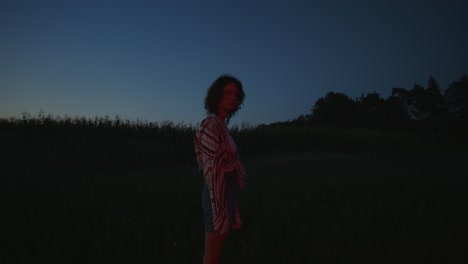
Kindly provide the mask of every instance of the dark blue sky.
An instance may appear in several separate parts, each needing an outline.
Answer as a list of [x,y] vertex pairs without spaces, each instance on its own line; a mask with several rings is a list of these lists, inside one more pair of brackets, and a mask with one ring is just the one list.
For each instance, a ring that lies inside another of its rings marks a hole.
[[375,90],[387,99],[393,87],[412,88],[415,82],[424,85],[432,74],[443,89],[468,72],[468,1],[261,1],[247,0],[225,1],[184,1],[170,0],[136,1],[50,1],[0,0],[0,117],[19,116],[23,111],[35,115],[42,109],[46,114],[90,117],[107,115],[152,121],[168,120],[196,124],[204,117],[203,100],[208,86],[222,73],[232,74],[242,81],[247,95],[244,107],[232,120],[235,125],[244,122],[255,124],[287,120],[308,113],[318,98],[322,97],[329,91],[342,92],[353,98]]

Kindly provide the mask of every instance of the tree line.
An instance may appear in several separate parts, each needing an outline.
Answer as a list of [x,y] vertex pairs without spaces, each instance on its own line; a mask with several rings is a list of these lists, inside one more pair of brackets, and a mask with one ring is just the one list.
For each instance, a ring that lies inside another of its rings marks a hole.
[[465,137],[468,133],[468,76],[464,74],[460,79],[452,83],[442,92],[438,83],[431,75],[425,87],[419,84],[414,84],[413,89],[393,88],[390,96],[384,99],[375,91],[354,99],[342,93],[330,92],[316,101],[309,114],[302,115],[290,121],[273,123],[272,126],[289,126],[302,127],[306,126],[319,127],[329,127],[343,129],[372,129],[385,131],[410,132],[433,138],[448,138],[466,141]]

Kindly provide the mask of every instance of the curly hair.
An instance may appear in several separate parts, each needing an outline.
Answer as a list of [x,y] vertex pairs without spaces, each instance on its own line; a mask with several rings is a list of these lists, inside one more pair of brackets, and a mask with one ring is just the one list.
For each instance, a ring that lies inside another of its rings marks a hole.
[[228,75],[223,75],[218,77],[209,88],[204,102],[204,106],[208,114],[218,114],[218,106],[223,94],[223,90],[225,86],[231,83],[235,84],[238,90],[238,100],[237,107],[227,115],[226,119],[226,123],[229,124],[230,118],[239,110],[240,110],[242,105],[245,98],[245,93],[244,93],[242,84],[239,80],[232,76]]

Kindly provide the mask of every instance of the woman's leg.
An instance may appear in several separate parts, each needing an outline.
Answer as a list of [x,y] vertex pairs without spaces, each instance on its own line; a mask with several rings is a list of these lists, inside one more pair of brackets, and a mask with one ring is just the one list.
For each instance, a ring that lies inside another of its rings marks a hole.
[[[203,264],[216,264],[220,263],[221,258],[224,244],[224,242],[230,231],[222,235],[215,232],[205,232],[205,246],[204,257]],[[233,223],[234,219],[235,209],[237,197],[237,180],[235,172],[232,172],[225,175],[227,203],[228,203],[229,219],[230,223]],[[209,193],[206,184],[205,185],[204,193],[203,200],[204,198],[205,213],[207,213],[205,216],[205,222],[207,219],[209,223],[205,224],[205,230],[213,230],[212,224],[211,204],[209,198]]]
[[221,235],[214,232],[205,232],[205,248],[204,255],[203,264],[219,264],[220,262],[223,249],[224,242],[228,234],[229,233],[223,234]]

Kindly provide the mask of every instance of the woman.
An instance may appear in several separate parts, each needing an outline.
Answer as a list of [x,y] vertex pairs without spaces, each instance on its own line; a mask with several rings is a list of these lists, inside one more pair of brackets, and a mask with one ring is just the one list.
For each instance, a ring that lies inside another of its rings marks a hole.
[[204,263],[219,263],[225,238],[229,234],[230,230],[240,228],[241,223],[237,206],[237,199],[236,194],[238,186],[244,189],[245,183],[245,169],[240,161],[236,146],[227,128],[230,119],[240,108],[245,97],[241,82],[232,76],[222,75],[210,87],[205,98],[205,106],[208,116],[201,123],[194,140],[195,149],[199,168],[203,173],[205,182],[202,194],[202,202],[205,230],[205,242]]

